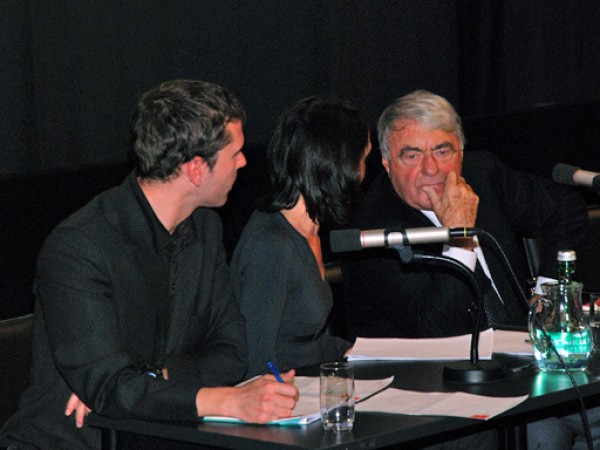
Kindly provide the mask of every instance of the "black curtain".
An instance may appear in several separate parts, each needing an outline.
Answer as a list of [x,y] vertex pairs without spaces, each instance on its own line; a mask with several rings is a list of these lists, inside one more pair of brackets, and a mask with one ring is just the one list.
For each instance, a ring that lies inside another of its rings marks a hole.
[[596,0],[558,1],[534,0],[527,1],[517,0],[457,0],[457,21],[458,93],[460,110],[465,115],[495,115],[552,106],[580,104],[600,101],[600,3]]
[[126,161],[128,121],[138,96],[157,83],[172,78],[206,79],[229,87],[243,99],[248,111],[247,142],[261,144],[267,142],[277,115],[291,102],[308,95],[324,93],[346,96],[366,109],[373,127],[380,112],[392,99],[420,87],[447,97],[464,117],[499,115],[551,105],[576,104],[600,100],[600,2],[596,0],[528,0],[259,0],[181,0],[173,3],[161,0],[81,2],[70,0],[0,0],[0,144],[2,160],[0,175],[43,172],[64,168]]
[[159,82],[174,78],[204,79],[227,86],[241,98],[248,111],[247,142],[264,143],[268,140],[276,118],[289,103],[307,95],[325,93],[345,96],[362,106],[374,124],[378,114],[390,100],[413,89],[425,87],[456,101],[455,6],[452,0],[389,1],[335,0],[263,0],[256,2],[225,0],[186,0],[167,2],[161,0],[84,2],[52,0],[4,0],[0,3],[1,37],[0,56],[3,61],[0,77],[0,143],[4,156],[0,172],[4,174],[39,172],[61,168],[124,161],[126,156],[128,122],[136,100],[140,94]]
[[496,114],[505,112],[505,93],[506,89],[504,47],[504,2],[492,0],[469,1],[459,0],[457,4],[457,33],[458,41],[457,50],[459,78],[458,83],[459,109],[469,114]]

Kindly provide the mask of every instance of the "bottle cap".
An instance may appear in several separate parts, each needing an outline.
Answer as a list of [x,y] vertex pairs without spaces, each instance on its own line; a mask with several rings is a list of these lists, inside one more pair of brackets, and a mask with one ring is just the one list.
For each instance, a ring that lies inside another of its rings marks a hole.
[[560,261],[576,261],[576,252],[573,250],[560,250],[559,252],[558,250],[557,260]]

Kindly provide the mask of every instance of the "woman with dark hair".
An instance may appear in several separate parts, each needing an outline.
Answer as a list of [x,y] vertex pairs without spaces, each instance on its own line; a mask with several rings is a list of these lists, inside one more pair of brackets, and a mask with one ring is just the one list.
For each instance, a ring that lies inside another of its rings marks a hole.
[[323,224],[341,224],[345,221],[365,174],[365,160],[371,148],[368,123],[362,113],[344,100],[327,97],[310,97],[293,104],[280,118],[267,151],[268,166],[271,179],[271,192],[259,205],[243,231],[231,261],[231,269],[235,292],[246,320],[249,351],[248,377],[267,371],[267,361],[272,360],[283,370],[342,359],[352,343],[325,333],[327,320],[333,305],[332,292],[326,280],[318,228]]

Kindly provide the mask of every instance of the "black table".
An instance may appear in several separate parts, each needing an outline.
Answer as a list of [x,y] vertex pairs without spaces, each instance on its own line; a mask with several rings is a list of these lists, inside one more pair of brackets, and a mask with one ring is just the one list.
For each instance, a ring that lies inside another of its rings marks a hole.
[[[170,423],[112,419],[93,414],[88,417],[88,424],[103,429],[103,449],[119,449],[119,433],[128,432],[183,442],[232,449],[372,449],[389,447],[413,449],[490,429],[498,429],[502,446],[512,449],[526,448],[526,423],[544,418],[578,412],[580,404],[570,380],[566,374],[539,373],[532,358],[501,355],[493,355],[505,363],[510,372],[508,378],[501,382],[479,385],[464,385],[445,382],[442,378],[444,363],[439,361],[407,362],[354,362],[356,379],[376,379],[395,375],[393,387],[410,390],[450,392],[459,391],[488,396],[512,396],[530,395],[529,399],[512,409],[487,421],[453,417],[419,416],[357,412],[353,431],[340,433],[324,432],[319,421],[299,428],[218,423]],[[595,355],[587,372],[575,372],[574,376],[587,409],[600,404],[600,356]],[[299,370],[299,375],[317,376],[317,369]]]

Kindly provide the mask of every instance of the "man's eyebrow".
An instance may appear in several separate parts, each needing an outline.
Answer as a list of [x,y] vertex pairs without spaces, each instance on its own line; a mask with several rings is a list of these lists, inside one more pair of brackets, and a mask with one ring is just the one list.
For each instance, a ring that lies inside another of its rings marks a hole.
[[454,148],[453,144],[452,143],[448,141],[445,141],[441,143],[433,148],[433,150],[441,149],[451,147],[449,148]]
[[399,149],[399,152],[410,151],[422,151],[422,149],[421,148],[407,145]]
[[[397,150],[401,153],[407,151],[412,151],[423,152],[423,149],[419,147],[407,145]],[[450,148],[454,149],[454,148],[453,144],[449,141],[445,141],[432,148],[434,149],[431,150],[445,149],[443,148]]]

